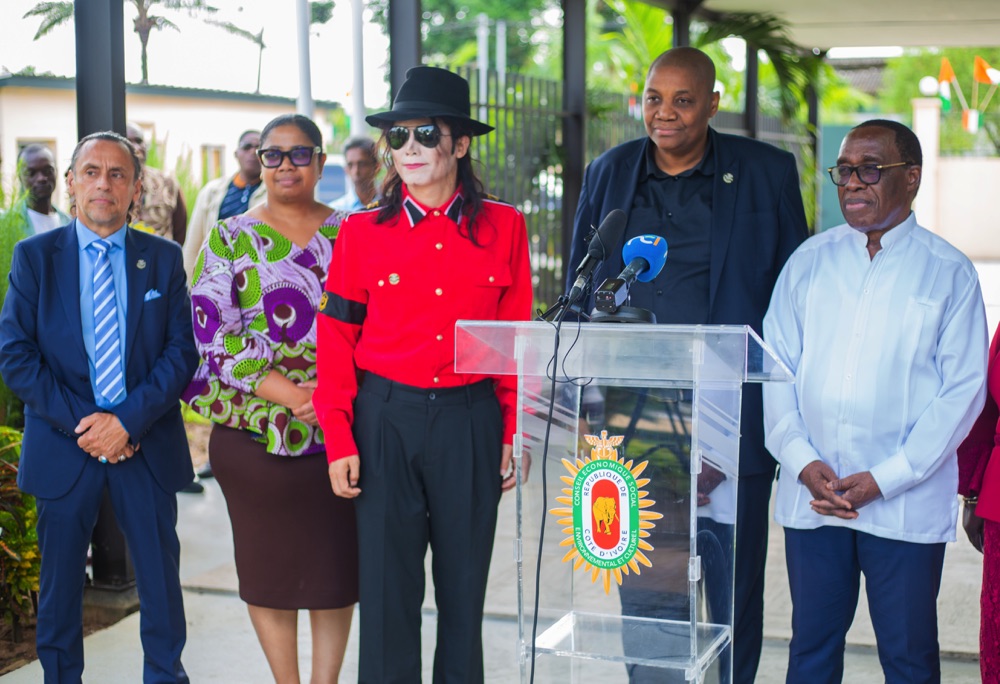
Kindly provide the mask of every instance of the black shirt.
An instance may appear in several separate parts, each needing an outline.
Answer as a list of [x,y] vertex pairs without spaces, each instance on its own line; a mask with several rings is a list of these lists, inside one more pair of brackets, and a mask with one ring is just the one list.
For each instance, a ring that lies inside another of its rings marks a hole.
[[630,211],[626,232],[626,240],[639,235],[652,234],[663,236],[668,244],[667,262],[661,272],[651,283],[637,283],[632,287],[629,305],[654,310],[659,324],[707,324],[709,314],[709,276],[714,160],[710,137],[703,158],[696,166],[674,177],[664,172],[655,164],[655,147],[651,140],[646,141],[646,171],[639,181]]

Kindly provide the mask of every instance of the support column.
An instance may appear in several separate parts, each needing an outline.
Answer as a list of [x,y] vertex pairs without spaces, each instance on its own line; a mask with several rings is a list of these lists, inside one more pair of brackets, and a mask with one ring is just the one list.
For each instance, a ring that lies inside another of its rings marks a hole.
[[581,191],[586,160],[586,76],[587,70],[586,47],[586,0],[562,0],[564,21],[563,30],[563,108],[566,113],[563,126],[563,148],[566,154],[563,171],[562,222],[562,249],[564,269],[571,268],[568,261],[572,240],[574,218]]
[[747,137],[757,139],[759,134],[758,120],[759,70],[758,51],[756,46],[747,41],[746,45],[745,62],[746,60],[745,84],[744,127]]
[[76,82],[78,138],[103,130],[113,130],[124,135],[126,122],[125,99],[123,3],[118,0],[75,0],[74,17],[76,41]]
[[690,24],[693,14],[702,4],[704,0],[678,0],[675,4],[671,14],[673,22],[673,47],[685,47],[691,45],[690,34]]
[[390,83],[393,98],[405,79],[405,72],[410,68],[421,64],[421,22],[422,8],[420,0],[389,0],[388,19],[390,42]]
[[938,97],[916,98],[911,101],[913,108],[913,130],[921,145],[923,160],[921,183],[919,191],[913,204],[913,208],[921,225],[938,234],[942,234],[941,230],[938,201],[939,189],[938,171],[939,167],[941,101]]
[[[124,135],[126,125],[123,3],[119,0],[75,0],[74,17],[76,41],[76,83],[78,139],[96,131],[113,130]],[[125,540],[113,513],[109,496],[105,494],[92,539],[92,568],[93,580],[85,595],[85,610],[110,612],[117,618],[139,609],[134,572],[130,562]]]

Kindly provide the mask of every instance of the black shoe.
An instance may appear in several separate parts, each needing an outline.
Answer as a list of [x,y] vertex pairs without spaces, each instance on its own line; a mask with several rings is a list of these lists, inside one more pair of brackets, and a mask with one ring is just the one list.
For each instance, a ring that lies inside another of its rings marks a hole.
[[196,475],[199,480],[213,478],[214,474],[212,470],[210,462],[206,462],[201,470],[197,471]]
[[183,487],[179,492],[186,493],[204,493],[204,486],[196,480],[194,480]]

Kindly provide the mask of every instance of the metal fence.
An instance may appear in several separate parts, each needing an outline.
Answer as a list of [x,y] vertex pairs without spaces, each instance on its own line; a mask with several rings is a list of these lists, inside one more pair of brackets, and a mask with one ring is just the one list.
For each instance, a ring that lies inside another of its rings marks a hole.
[[[516,206],[525,216],[528,229],[535,297],[541,305],[553,303],[564,290],[564,260],[568,257],[569,245],[564,245],[561,235],[562,211],[574,212],[576,207],[563,207],[562,142],[563,121],[570,115],[563,110],[562,83],[513,74],[502,77],[492,70],[481,80],[478,70],[469,68],[458,71],[471,85],[473,116],[495,127],[493,134],[474,138],[471,151],[478,163],[476,170],[488,192]],[[617,144],[645,135],[639,96],[588,90],[587,107],[586,158],[588,162]],[[775,117],[758,117],[758,138],[795,154],[800,164],[800,177],[811,180],[812,141],[804,132],[790,131]],[[719,112],[713,120],[713,127],[723,132],[745,135],[742,113]],[[804,182],[805,192],[813,185]]]

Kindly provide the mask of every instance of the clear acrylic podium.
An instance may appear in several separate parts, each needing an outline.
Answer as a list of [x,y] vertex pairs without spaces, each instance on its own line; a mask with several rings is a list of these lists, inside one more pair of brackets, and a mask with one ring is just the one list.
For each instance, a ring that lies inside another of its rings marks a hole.
[[[518,376],[518,425],[514,448],[517,470],[517,550],[519,648],[522,682],[528,682],[533,667],[536,682],[731,682],[734,559],[742,384],[793,380],[791,373],[749,327],[563,323],[557,360],[552,360],[556,329],[551,323],[459,321],[456,327],[456,371]],[[531,463],[527,482],[522,481],[527,460]]]

